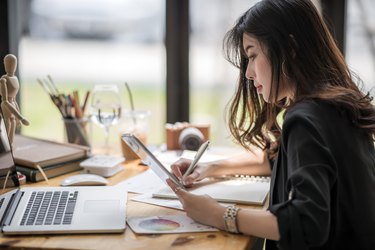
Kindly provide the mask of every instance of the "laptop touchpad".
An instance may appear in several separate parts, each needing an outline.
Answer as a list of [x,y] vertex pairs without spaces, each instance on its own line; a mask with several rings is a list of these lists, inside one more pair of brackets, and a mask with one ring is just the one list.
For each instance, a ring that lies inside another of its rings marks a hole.
[[84,204],[84,212],[91,213],[102,213],[104,212],[111,213],[119,210],[119,200],[86,200]]

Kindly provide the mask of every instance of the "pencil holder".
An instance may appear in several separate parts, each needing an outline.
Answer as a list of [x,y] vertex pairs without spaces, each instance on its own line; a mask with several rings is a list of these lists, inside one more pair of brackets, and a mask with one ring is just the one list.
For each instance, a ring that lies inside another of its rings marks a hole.
[[74,118],[65,118],[64,120],[63,118],[65,128],[65,132],[66,138],[69,143],[79,144],[80,145],[89,146],[90,148],[90,144],[88,139],[87,130],[89,120],[86,118],[82,118],[78,119]]

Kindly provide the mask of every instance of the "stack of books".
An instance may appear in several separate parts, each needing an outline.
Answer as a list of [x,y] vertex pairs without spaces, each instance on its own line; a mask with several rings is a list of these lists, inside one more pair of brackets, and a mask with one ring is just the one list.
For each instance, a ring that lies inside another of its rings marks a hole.
[[81,170],[80,162],[87,158],[90,152],[90,147],[67,143],[61,143],[16,134],[14,139],[13,148],[13,154],[17,171],[23,173],[28,181],[36,182],[45,180],[42,171],[48,179],[71,172]]

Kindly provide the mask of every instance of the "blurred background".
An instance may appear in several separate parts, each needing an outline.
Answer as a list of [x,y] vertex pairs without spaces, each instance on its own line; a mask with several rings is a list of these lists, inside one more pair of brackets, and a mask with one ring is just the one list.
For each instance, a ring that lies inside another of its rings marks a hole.
[[[159,144],[165,142],[166,104],[166,77],[165,18],[166,0],[23,0],[20,5],[22,9],[22,33],[19,44],[19,64],[18,69],[21,83],[20,100],[22,112],[31,122],[31,126],[21,128],[23,134],[50,139],[64,140],[64,129],[60,114],[36,79],[50,75],[61,92],[79,91],[82,96],[96,84],[117,84],[123,97],[123,109],[130,109],[130,104],[124,83],[128,83],[133,93],[135,108],[139,110],[149,110],[151,125],[148,143]],[[223,59],[222,41],[226,31],[230,29],[237,18],[257,1],[245,0],[189,0],[189,7],[189,120],[193,123],[211,123],[211,140],[216,145],[232,145],[225,121],[226,106],[233,93],[237,79],[237,70]],[[375,76],[375,2],[370,0],[347,0],[345,44],[345,56],[350,68],[362,78],[365,90],[370,91],[374,96]],[[91,131],[97,141],[102,140],[102,132],[94,127]],[[118,132],[114,126],[111,131],[112,141],[118,143]],[[315,2],[320,9],[319,1]]]

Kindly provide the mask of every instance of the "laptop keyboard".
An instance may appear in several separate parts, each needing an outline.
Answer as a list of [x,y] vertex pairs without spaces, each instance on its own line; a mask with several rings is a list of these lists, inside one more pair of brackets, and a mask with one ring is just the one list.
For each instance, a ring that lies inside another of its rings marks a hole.
[[78,191],[39,191],[37,192],[32,192],[25,211],[21,221],[21,225],[31,226],[32,225],[66,225],[71,224],[73,216],[74,210],[78,195]]

